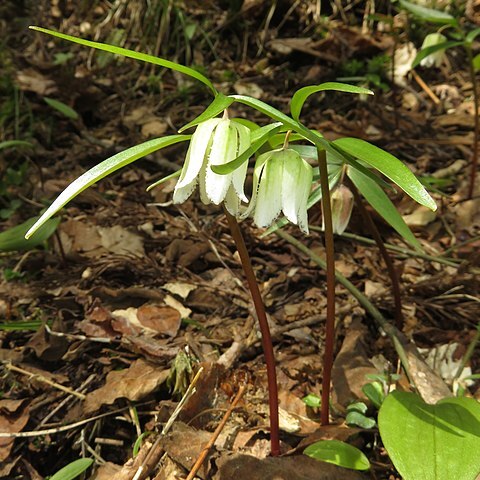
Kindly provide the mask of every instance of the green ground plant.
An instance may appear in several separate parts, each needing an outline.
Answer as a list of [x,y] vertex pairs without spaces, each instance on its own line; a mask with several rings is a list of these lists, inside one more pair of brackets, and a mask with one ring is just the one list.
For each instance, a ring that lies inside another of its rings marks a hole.
[[439,27],[435,33],[427,35],[424,45],[417,55],[412,64],[412,68],[429,61],[433,63],[449,48],[462,47],[466,53],[468,64],[470,80],[472,84],[474,111],[474,136],[472,156],[468,187],[467,198],[471,199],[474,194],[478,164],[480,133],[480,95],[478,89],[477,73],[480,69],[480,53],[474,54],[474,42],[480,33],[480,29],[462,22],[460,18],[444,11],[425,7],[405,0],[400,0],[400,5],[417,19],[429,25]]
[[[280,454],[277,385],[273,347],[263,302],[238,221],[252,216],[256,226],[271,227],[281,214],[305,233],[309,231],[307,209],[320,202],[323,212],[326,247],[327,295],[327,317],[321,409],[321,420],[324,425],[329,423],[329,398],[334,349],[335,297],[334,230],[345,229],[351,210],[351,201],[330,202],[348,179],[363,198],[414,248],[420,251],[420,246],[383,189],[392,187],[382,177],[387,178],[420,204],[434,210],[437,206],[423,186],[403,163],[394,156],[367,142],[356,138],[345,138],[329,141],[318,131],[310,129],[299,120],[304,105],[311,95],[324,91],[370,95],[371,90],[333,81],[301,88],[291,97],[289,116],[260,100],[244,95],[225,95],[217,90],[211,81],[198,71],[172,61],[114,46],[82,39],[38,27],[32,29],[75,43],[171,69],[189,76],[204,84],[213,95],[213,100],[203,113],[180,129],[178,134],[147,141],[115,155],[97,165],[72,182],[56,199],[25,235],[29,238],[74,197],[106,176],[154,151],[182,142],[190,142],[183,168],[167,178],[179,176],[173,196],[173,203],[184,203],[198,187],[202,203],[223,206],[242,264],[258,317],[267,369],[270,417],[271,452],[273,456]],[[263,126],[241,118],[230,118],[228,108],[234,103],[240,103],[263,114],[274,122]],[[256,156],[253,197],[248,201],[243,189],[249,159]],[[188,135],[183,132],[195,127],[194,134]],[[310,163],[318,162],[318,169],[313,167]]]

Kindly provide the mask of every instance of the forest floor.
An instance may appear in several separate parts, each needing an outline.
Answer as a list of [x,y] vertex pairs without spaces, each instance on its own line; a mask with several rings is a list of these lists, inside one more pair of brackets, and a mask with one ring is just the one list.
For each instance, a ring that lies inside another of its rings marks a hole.
[[[63,210],[57,231],[42,248],[1,254],[0,292],[0,433],[0,478],[43,479],[80,456],[96,459],[86,479],[132,479],[141,466],[146,479],[184,478],[241,388],[242,396],[198,474],[200,478],[378,479],[399,478],[380,442],[377,429],[345,426],[346,408],[357,399],[368,403],[371,418],[377,414],[361,389],[377,375],[401,374],[396,388],[411,390],[391,340],[340,282],[336,290],[336,358],[333,372],[332,425],[320,428],[318,409],[301,400],[308,395],[320,396],[325,333],[326,273],[292,242],[274,233],[264,237],[248,220],[241,224],[268,312],[277,363],[281,417],[282,458],[269,458],[268,407],[264,361],[255,316],[239,260],[222,209],[202,205],[195,196],[180,206],[171,203],[175,179],[147,193],[146,186],[180,168],[186,148],[176,146],[148,156],[83,192]],[[235,13],[220,9],[216,2],[188,2],[183,10],[173,2],[6,2],[0,6],[0,23],[6,34],[0,46],[0,140],[29,140],[34,148],[0,150],[1,231],[33,217],[76,177],[102,160],[142,141],[174,133],[208,106],[209,95],[201,85],[156,67],[99,53],[27,30],[32,24],[148,52],[198,67],[224,92],[254,95],[287,112],[290,94],[302,86],[369,74],[362,82],[376,91],[369,99],[334,92],[308,101],[303,121],[330,140],[344,136],[360,137],[396,155],[427,183],[439,209],[431,213],[397,191],[390,196],[421,243],[425,253],[417,256],[382,219],[374,216],[385,242],[399,248],[391,250],[401,282],[404,321],[401,329],[413,350],[419,349],[430,364],[422,395],[436,399],[445,384],[480,399],[479,381],[465,384],[453,377],[476,332],[480,316],[480,189],[466,201],[473,140],[472,86],[462,51],[453,50],[440,68],[421,69],[396,86],[387,79],[392,49],[413,40],[419,46],[419,29],[392,35],[357,7],[318,13],[311,2],[247,2]],[[336,267],[391,323],[394,318],[394,303],[386,267],[356,209],[346,234],[335,238]],[[347,470],[301,455],[303,448],[320,439],[348,440],[368,454],[372,467],[368,474]],[[293,225],[283,229],[322,259],[325,254],[323,232],[313,229],[307,237]],[[204,366],[196,389],[165,436],[159,434],[200,366]],[[232,114],[264,124],[269,120],[236,103]],[[44,97],[59,100],[79,114],[75,120],[46,103]],[[469,360],[466,373],[480,372],[478,349]],[[322,225],[318,204],[308,212],[311,226]]]

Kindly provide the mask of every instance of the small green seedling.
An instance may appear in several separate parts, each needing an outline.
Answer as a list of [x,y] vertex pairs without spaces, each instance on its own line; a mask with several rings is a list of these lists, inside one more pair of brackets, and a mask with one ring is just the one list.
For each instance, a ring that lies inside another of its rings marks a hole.
[[356,470],[368,470],[370,467],[370,462],[363,452],[362,452],[357,448],[347,443],[336,440],[322,440],[311,445],[306,448],[303,453],[315,459],[336,465],[345,468]]
[[[315,202],[321,201],[324,220],[327,257],[327,317],[321,409],[322,424],[329,424],[329,403],[335,329],[335,277],[332,210],[330,199],[330,188],[339,188],[347,176],[358,191],[416,248],[420,248],[418,242],[403,221],[383,189],[386,184],[377,172],[393,182],[418,203],[435,210],[435,203],[423,186],[406,166],[394,156],[363,140],[354,138],[342,138],[330,142],[320,132],[310,129],[300,121],[302,110],[311,95],[321,92],[340,92],[364,95],[373,94],[369,89],[336,82],[328,82],[301,88],[295,92],[290,101],[290,116],[260,100],[246,95],[225,95],[219,92],[210,80],[198,71],[171,61],[111,45],[86,40],[37,27],[32,29],[89,47],[171,69],[194,78],[205,85],[213,95],[213,100],[203,113],[180,129],[178,134],[152,140],[130,148],[102,162],[79,177],[64,190],[26,234],[28,239],[76,195],[111,173],[155,151],[182,142],[190,142],[173,196],[174,203],[182,203],[190,197],[197,187],[203,204],[224,205],[232,236],[236,244],[258,317],[267,372],[269,399],[271,444],[272,456],[280,453],[277,385],[273,347],[264,305],[238,221],[252,214],[255,224],[268,228],[282,212],[288,221],[298,225],[303,232],[308,232],[308,208],[312,206],[310,192],[316,192]],[[249,120],[231,118],[228,108],[235,103],[240,103],[269,117],[274,122],[261,127]],[[243,189],[247,173],[248,160],[257,155],[254,176],[258,189],[249,203]],[[315,153],[306,159],[298,147]],[[318,161],[318,174],[310,164],[311,160]],[[181,134],[192,127],[197,127],[192,135]],[[304,145],[292,145],[300,140]]]
[[83,458],[74,461],[69,464],[61,469],[52,476],[49,480],[72,480],[76,478],[86,471],[93,463],[93,459],[87,458]]

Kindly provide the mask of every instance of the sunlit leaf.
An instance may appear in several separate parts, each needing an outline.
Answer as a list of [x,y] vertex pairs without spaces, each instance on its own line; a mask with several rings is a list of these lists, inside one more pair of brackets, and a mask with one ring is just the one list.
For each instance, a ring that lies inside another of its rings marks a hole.
[[437,207],[434,201],[423,186],[406,165],[389,153],[363,140],[354,138],[342,138],[332,142],[336,145],[349,154],[363,161],[376,169],[383,174],[398,186],[413,199],[420,204],[425,206],[435,211]]
[[298,121],[300,116],[303,105],[310,95],[322,91],[335,91],[348,93],[373,95],[374,94],[371,90],[364,88],[352,85],[336,82],[327,82],[317,85],[304,87],[296,91],[291,100],[290,107],[292,118]]
[[480,53],[473,58],[473,65],[475,72],[478,72],[480,69]]
[[233,99],[222,94],[218,93],[217,95],[207,108],[198,116],[193,120],[178,130],[180,134],[181,133],[186,130],[212,118],[215,117],[221,113],[235,101]]
[[209,79],[195,70],[180,64],[165,59],[116,46],[93,41],[87,40],[36,26],[29,26],[30,29],[51,35],[65,40],[85,46],[130,58],[153,64],[173,70],[189,76],[203,83],[216,95],[217,91]]
[[379,185],[370,178],[366,176],[362,173],[352,168],[348,168],[347,175],[361,194],[374,209],[378,212],[380,216],[396,230],[404,239],[418,251],[422,251],[421,245],[415,237],[396,208],[387,195]]
[[480,36],[480,27],[478,27],[471,31],[466,35],[465,40],[468,43],[472,43],[479,34]]
[[459,22],[451,15],[445,12],[429,8],[419,5],[410,2],[406,0],[400,0],[401,6],[416,16],[425,21],[434,23],[455,25]]
[[380,434],[385,447],[394,465],[404,480],[475,480],[480,472],[480,457],[479,453],[480,437],[480,403],[473,398],[446,398],[434,405],[426,404],[417,394],[396,391],[387,396],[380,409],[378,419]]
[[355,447],[347,443],[336,440],[323,440],[308,446],[304,451],[305,454],[315,459],[330,463],[338,466],[355,470],[368,470],[370,467],[370,463],[365,454]]
[[419,51],[412,63],[412,69],[419,65],[422,60],[432,54],[439,51],[465,44],[461,41],[446,41],[441,43],[427,47]]
[[93,463],[93,459],[87,458],[83,458],[74,461],[69,464],[58,471],[52,476],[51,475],[50,480],[73,480],[88,469]]
[[30,238],[45,222],[59,211],[64,206],[75,197],[93,184],[123,167],[159,149],[190,139],[190,135],[174,135],[148,141],[139,145],[132,147],[109,158],[92,168],[76,179],[63,191],[43,214],[37,222],[30,228],[26,234],[26,238]]

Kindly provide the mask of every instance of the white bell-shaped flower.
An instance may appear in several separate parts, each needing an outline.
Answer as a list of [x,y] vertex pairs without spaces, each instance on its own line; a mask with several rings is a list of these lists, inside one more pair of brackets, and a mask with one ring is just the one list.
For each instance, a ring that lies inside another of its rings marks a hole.
[[192,136],[180,177],[176,185],[173,196],[173,203],[183,203],[191,196],[198,182],[201,201],[205,204],[211,203],[218,205],[223,202],[230,213],[234,215],[238,214],[241,201],[247,201],[244,191],[244,184],[247,168],[247,162],[237,169],[227,175],[220,175],[213,172],[210,166],[225,164],[242,154],[250,145],[250,129],[234,120],[230,120],[226,114],[221,118],[213,118],[203,122],[197,126],[196,130]]
[[248,207],[242,216],[244,218],[252,214],[256,225],[263,228],[271,225],[282,212],[289,221],[297,225],[304,233],[308,233],[307,201],[310,193],[313,175],[313,169],[306,161],[302,159],[298,152],[288,148],[282,148],[261,154],[257,159],[254,171],[254,181],[252,198]]
[[[427,56],[420,61],[420,65],[426,67],[430,67],[434,66],[438,68],[440,67],[445,57],[445,49],[441,49]],[[431,33],[426,36],[424,40],[421,48],[422,50],[428,47],[434,46],[442,43],[446,41],[447,39],[443,34],[439,33]]]
[[[332,217],[332,223],[333,233],[341,235],[346,229],[349,223],[354,205],[354,196],[351,190],[347,186],[340,184],[332,191],[330,196]],[[323,202],[322,204],[322,229],[325,230],[325,225],[323,211]]]

